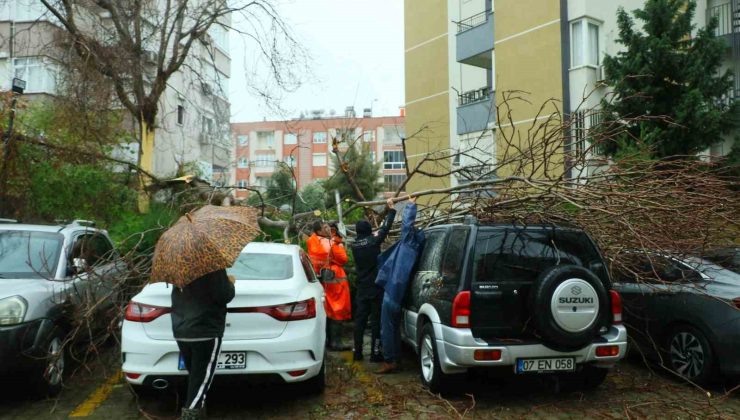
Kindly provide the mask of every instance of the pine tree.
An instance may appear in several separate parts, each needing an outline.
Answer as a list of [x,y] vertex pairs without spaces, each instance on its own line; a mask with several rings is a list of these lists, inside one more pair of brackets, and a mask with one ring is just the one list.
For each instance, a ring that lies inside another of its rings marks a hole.
[[720,71],[726,47],[723,41],[713,36],[718,22],[714,19],[704,28],[698,29],[693,37],[692,19],[696,10],[696,2],[692,0],[647,0],[643,9],[633,11],[634,17],[643,23],[638,25],[622,7],[618,10],[619,43],[624,46],[624,51],[604,59],[607,76],[606,81],[615,94],[612,101],[602,100],[607,122],[623,126],[623,132],[614,140],[603,145],[606,154],[613,155],[625,150],[647,147],[652,158],[665,158],[678,155],[693,155],[719,141],[721,135],[738,126],[737,118],[738,106],[727,97],[733,87],[732,74]]
[[[354,145],[348,148],[347,152],[343,154],[343,159],[348,166],[349,175],[358,186],[365,199],[373,199],[381,190],[383,184],[379,180],[381,163],[374,163],[369,150],[364,143],[361,148]],[[337,157],[333,155],[334,175],[325,181],[323,186],[327,194],[327,205],[334,204],[333,191],[338,189],[342,198],[349,197],[355,200],[360,200],[343,171]]]

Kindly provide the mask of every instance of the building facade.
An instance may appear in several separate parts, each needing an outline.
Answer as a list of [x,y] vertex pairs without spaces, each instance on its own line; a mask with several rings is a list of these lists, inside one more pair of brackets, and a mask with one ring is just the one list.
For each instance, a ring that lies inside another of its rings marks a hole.
[[[598,123],[596,109],[609,88],[600,82],[604,77],[603,56],[616,54],[623,47],[618,43],[617,12],[619,6],[630,12],[643,6],[642,0],[405,0],[405,63],[407,126],[408,132],[426,131],[427,135],[408,140],[409,164],[431,153],[449,153],[452,157],[458,151],[474,148],[482,157],[473,161],[497,164],[503,152],[502,138],[516,138],[515,132],[525,133],[529,126],[548,119],[552,113],[561,113],[576,128],[565,145],[567,153],[591,153],[587,141],[589,128]],[[717,16],[720,24],[717,32],[727,43],[725,67],[734,73],[736,82],[732,96],[737,97],[740,87],[740,27],[734,16],[740,12],[740,0],[698,0],[694,23],[697,28],[704,27],[710,17]],[[441,178],[420,178],[409,181],[410,189],[438,188],[466,181],[455,175]],[[732,139],[728,138],[706,152],[711,155],[727,155],[732,145]],[[499,120],[496,107],[506,103],[513,111]],[[469,165],[464,159],[450,158],[451,167]],[[518,92],[528,100],[513,102],[507,94]],[[429,165],[429,169],[441,173],[447,169]],[[568,165],[564,162],[556,169],[562,173]],[[581,168],[571,168],[569,175],[574,176]],[[474,172],[486,174],[486,166]],[[505,175],[505,168],[495,175]]]
[[[226,184],[231,177],[233,159],[229,130],[230,104],[228,98],[231,61],[229,53],[228,29],[230,18],[226,16],[211,27],[205,42],[194,44],[184,64],[168,81],[168,86],[160,98],[152,162],[152,173],[163,178],[174,176],[180,169],[196,174],[209,181]],[[0,2],[0,89],[9,90],[13,77],[24,79],[27,83],[25,94],[31,98],[53,97],[59,94],[65,75],[65,54],[58,41],[63,33],[56,20],[38,0],[10,0]],[[133,143],[114,151],[115,157],[137,162],[138,143]],[[153,57],[145,63],[152,66],[156,58],[153,47],[151,52],[145,52],[145,57]],[[102,13],[97,17],[103,26],[107,17]],[[139,133],[132,123],[132,132]]]
[[245,187],[264,189],[279,163],[283,162],[295,171],[298,190],[314,182],[326,179],[334,174],[335,169],[332,138],[345,139],[340,144],[340,150],[346,150],[349,144],[367,149],[374,162],[383,162],[382,175],[386,191],[395,191],[406,178],[405,163],[402,141],[405,137],[405,118],[401,116],[372,117],[367,109],[362,117],[356,116],[352,108],[348,107],[344,117],[322,117],[318,114],[310,119],[301,118],[293,120],[232,123],[231,127],[236,163],[232,184],[236,186],[235,193],[236,198],[246,198],[249,194]]

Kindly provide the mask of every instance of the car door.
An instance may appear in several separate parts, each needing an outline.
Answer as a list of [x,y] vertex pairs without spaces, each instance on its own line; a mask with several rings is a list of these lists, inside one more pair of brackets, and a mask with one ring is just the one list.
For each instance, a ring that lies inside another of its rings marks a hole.
[[89,264],[88,282],[91,292],[91,297],[94,301],[98,309],[98,313],[110,315],[109,311],[116,306],[119,294],[123,285],[126,267],[125,264],[115,250],[110,240],[101,232],[96,232],[90,238],[90,245],[92,248]]
[[444,247],[444,254],[442,258],[441,271],[438,276],[431,278],[431,286],[427,288],[428,294],[424,295],[437,311],[443,324],[447,325],[451,322],[452,316],[452,305],[455,297],[460,290],[460,285],[465,271],[463,266],[465,261],[465,257],[470,229],[468,226],[458,226],[453,229]]
[[66,259],[65,287],[64,291],[65,295],[65,300],[73,304],[79,308],[85,308],[89,303],[93,301],[92,292],[90,285],[90,274],[89,269],[93,254],[92,233],[81,232],[72,236],[71,245]]

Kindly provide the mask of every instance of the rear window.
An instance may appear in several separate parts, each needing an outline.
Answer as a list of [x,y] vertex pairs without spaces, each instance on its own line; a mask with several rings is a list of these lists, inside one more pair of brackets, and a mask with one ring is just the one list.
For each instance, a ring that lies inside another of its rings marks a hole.
[[292,255],[264,253],[241,253],[232,267],[226,271],[234,276],[238,280],[284,280],[293,277],[293,264]]
[[740,275],[740,250],[728,250],[714,253],[704,256],[705,259],[718,265],[726,269],[734,272]]
[[505,281],[532,282],[546,269],[554,265],[571,264],[582,266],[591,270],[607,284],[609,280],[603,261],[594,245],[585,233],[573,231],[507,229],[505,230],[484,230],[479,233],[475,248],[474,271],[477,282]]

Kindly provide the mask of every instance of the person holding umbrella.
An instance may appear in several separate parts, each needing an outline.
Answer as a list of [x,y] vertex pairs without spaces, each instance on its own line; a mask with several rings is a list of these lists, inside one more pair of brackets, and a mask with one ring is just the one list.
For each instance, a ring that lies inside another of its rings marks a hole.
[[187,394],[183,405],[181,419],[186,420],[205,418],[204,407],[207,393],[213,381],[226,323],[227,305],[235,296],[235,280],[227,274],[225,269],[231,267],[243,248],[260,233],[255,209],[245,207],[227,207],[205,206],[195,212],[186,214],[160,237],[155,248],[152,269],[152,281],[164,281],[174,285],[172,292],[172,329],[188,374]]

